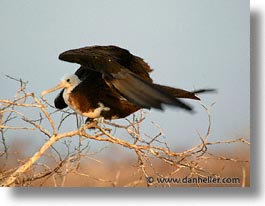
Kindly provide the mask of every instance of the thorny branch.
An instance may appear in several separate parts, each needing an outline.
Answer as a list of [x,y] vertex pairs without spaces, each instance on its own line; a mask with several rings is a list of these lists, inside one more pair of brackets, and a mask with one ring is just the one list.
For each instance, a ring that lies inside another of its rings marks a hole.
[[[208,108],[202,105],[208,116],[208,127],[205,135],[198,133],[201,143],[189,149],[179,152],[173,151],[165,141],[161,139],[163,132],[159,125],[152,123],[159,131],[156,135],[152,136],[146,134],[142,134],[141,126],[145,119],[145,114],[141,110],[138,115],[133,115],[132,120],[126,119],[126,123],[122,124],[118,124],[114,122],[105,121],[102,126],[94,122],[81,126],[80,119],[77,118],[78,129],[66,132],[61,132],[60,128],[63,123],[72,113],[65,111],[59,123],[54,122],[52,115],[58,111],[44,100],[40,99],[33,93],[26,92],[26,87],[27,83],[20,80],[14,79],[21,84],[13,100],[0,99],[0,124],[1,140],[3,151],[0,150],[0,157],[4,156],[8,159],[9,147],[7,144],[5,135],[7,131],[14,130],[32,130],[36,131],[48,138],[41,148],[35,152],[35,154],[16,168],[9,169],[0,173],[0,182],[2,186],[8,186],[29,185],[34,181],[52,177],[56,187],[59,184],[54,175],[60,173],[61,181],[60,187],[64,185],[68,173],[72,172],[81,176],[86,177],[103,182],[109,182],[113,186],[117,186],[120,173],[117,174],[114,180],[107,180],[102,177],[98,177],[78,171],[81,158],[87,157],[89,149],[88,145],[82,145],[84,138],[100,142],[104,142],[120,146],[135,153],[137,158],[137,171],[139,178],[126,185],[129,186],[135,186],[143,182],[148,186],[153,185],[145,179],[154,174],[159,177],[169,177],[176,174],[183,169],[189,170],[190,176],[199,176],[203,177],[208,175],[215,176],[220,176],[200,166],[199,161],[204,160],[226,160],[232,162],[248,162],[248,160],[242,160],[218,155],[208,152],[208,147],[215,145],[242,143],[246,145],[251,144],[246,139],[240,138],[222,141],[214,142],[208,140],[211,132],[211,119],[210,110],[213,105]],[[64,142],[69,151],[63,159],[62,154],[53,147],[54,143],[74,136],[79,136],[79,146],[71,153],[68,143]],[[56,166],[52,167],[38,162],[40,158],[46,155],[48,150],[54,151],[57,155],[59,160]],[[154,167],[155,161],[159,161],[171,168],[167,175],[163,175]],[[21,108],[26,108],[39,114],[39,119],[33,119],[20,112]],[[116,137],[112,132],[118,130],[124,130],[131,137],[131,141]],[[11,122],[16,119],[21,119],[27,126],[22,125],[12,126]],[[44,168],[41,172],[37,171],[36,166]],[[45,119],[48,125],[43,123]],[[32,175],[24,175],[28,173],[32,173]],[[90,134],[93,127],[93,134]]]

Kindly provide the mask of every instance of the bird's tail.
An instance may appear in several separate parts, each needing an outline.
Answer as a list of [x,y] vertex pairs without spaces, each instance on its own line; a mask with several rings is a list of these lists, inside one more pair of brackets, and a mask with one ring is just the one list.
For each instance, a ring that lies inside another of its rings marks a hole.
[[215,92],[215,90],[213,89],[203,89],[191,91],[187,91],[182,89],[176,88],[171,87],[157,84],[155,84],[157,87],[165,91],[176,98],[185,98],[189,99],[200,100],[200,98],[195,94],[211,92]]

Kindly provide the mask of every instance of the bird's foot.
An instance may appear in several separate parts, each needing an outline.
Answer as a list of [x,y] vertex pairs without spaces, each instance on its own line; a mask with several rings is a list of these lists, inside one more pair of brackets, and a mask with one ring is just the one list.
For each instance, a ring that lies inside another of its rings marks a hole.
[[87,118],[84,125],[81,127],[86,128],[90,130],[93,130],[97,128],[98,127],[98,123],[95,121],[93,120],[95,119]]
[[104,117],[98,117],[100,118],[95,118],[94,121],[95,121],[99,124],[103,124],[105,120],[104,121]]
[[89,118],[87,118],[85,122],[85,125],[90,124],[91,124],[91,128],[90,126],[89,129],[96,129],[98,127],[102,127],[103,124],[105,120],[104,121],[104,117],[100,117],[98,118],[93,118],[95,119]]

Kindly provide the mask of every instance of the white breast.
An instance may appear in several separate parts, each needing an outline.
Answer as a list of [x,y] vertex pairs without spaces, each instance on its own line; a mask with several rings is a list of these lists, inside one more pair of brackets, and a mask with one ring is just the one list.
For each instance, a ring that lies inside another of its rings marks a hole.
[[99,118],[101,116],[101,112],[104,111],[109,111],[110,109],[109,107],[105,107],[103,103],[100,102],[98,103],[99,107],[95,109],[93,110],[95,111],[87,112],[86,112],[81,115],[91,118]]

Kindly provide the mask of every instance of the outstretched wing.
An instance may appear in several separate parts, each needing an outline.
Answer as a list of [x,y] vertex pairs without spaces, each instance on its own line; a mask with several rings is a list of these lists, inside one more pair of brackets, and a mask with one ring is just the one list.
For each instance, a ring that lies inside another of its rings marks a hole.
[[140,107],[147,108],[153,107],[158,109],[162,109],[162,104],[167,104],[183,108],[187,110],[193,110],[190,106],[177,99],[165,90],[154,85],[148,73],[152,71],[148,65],[142,59],[131,54],[127,50],[114,46],[96,46],[92,47],[86,47],[67,51],[59,55],[59,59],[61,60],[80,64],[83,68],[101,73],[103,78],[110,87],[114,89],[129,101]]
[[[153,82],[148,73],[152,71],[150,67],[142,58],[132,55],[128,50],[115,46],[90,46],[92,47],[87,47],[66,51],[59,55],[59,59],[65,61],[79,64],[88,68],[104,73],[104,71],[109,72],[119,72],[119,67],[112,65],[115,62],[120,65],[126,68],[135,73],[144,79],[148,81]],[[102,67],[103,64],[105,67]],[[106,66],[109,68],[105,68]]]

